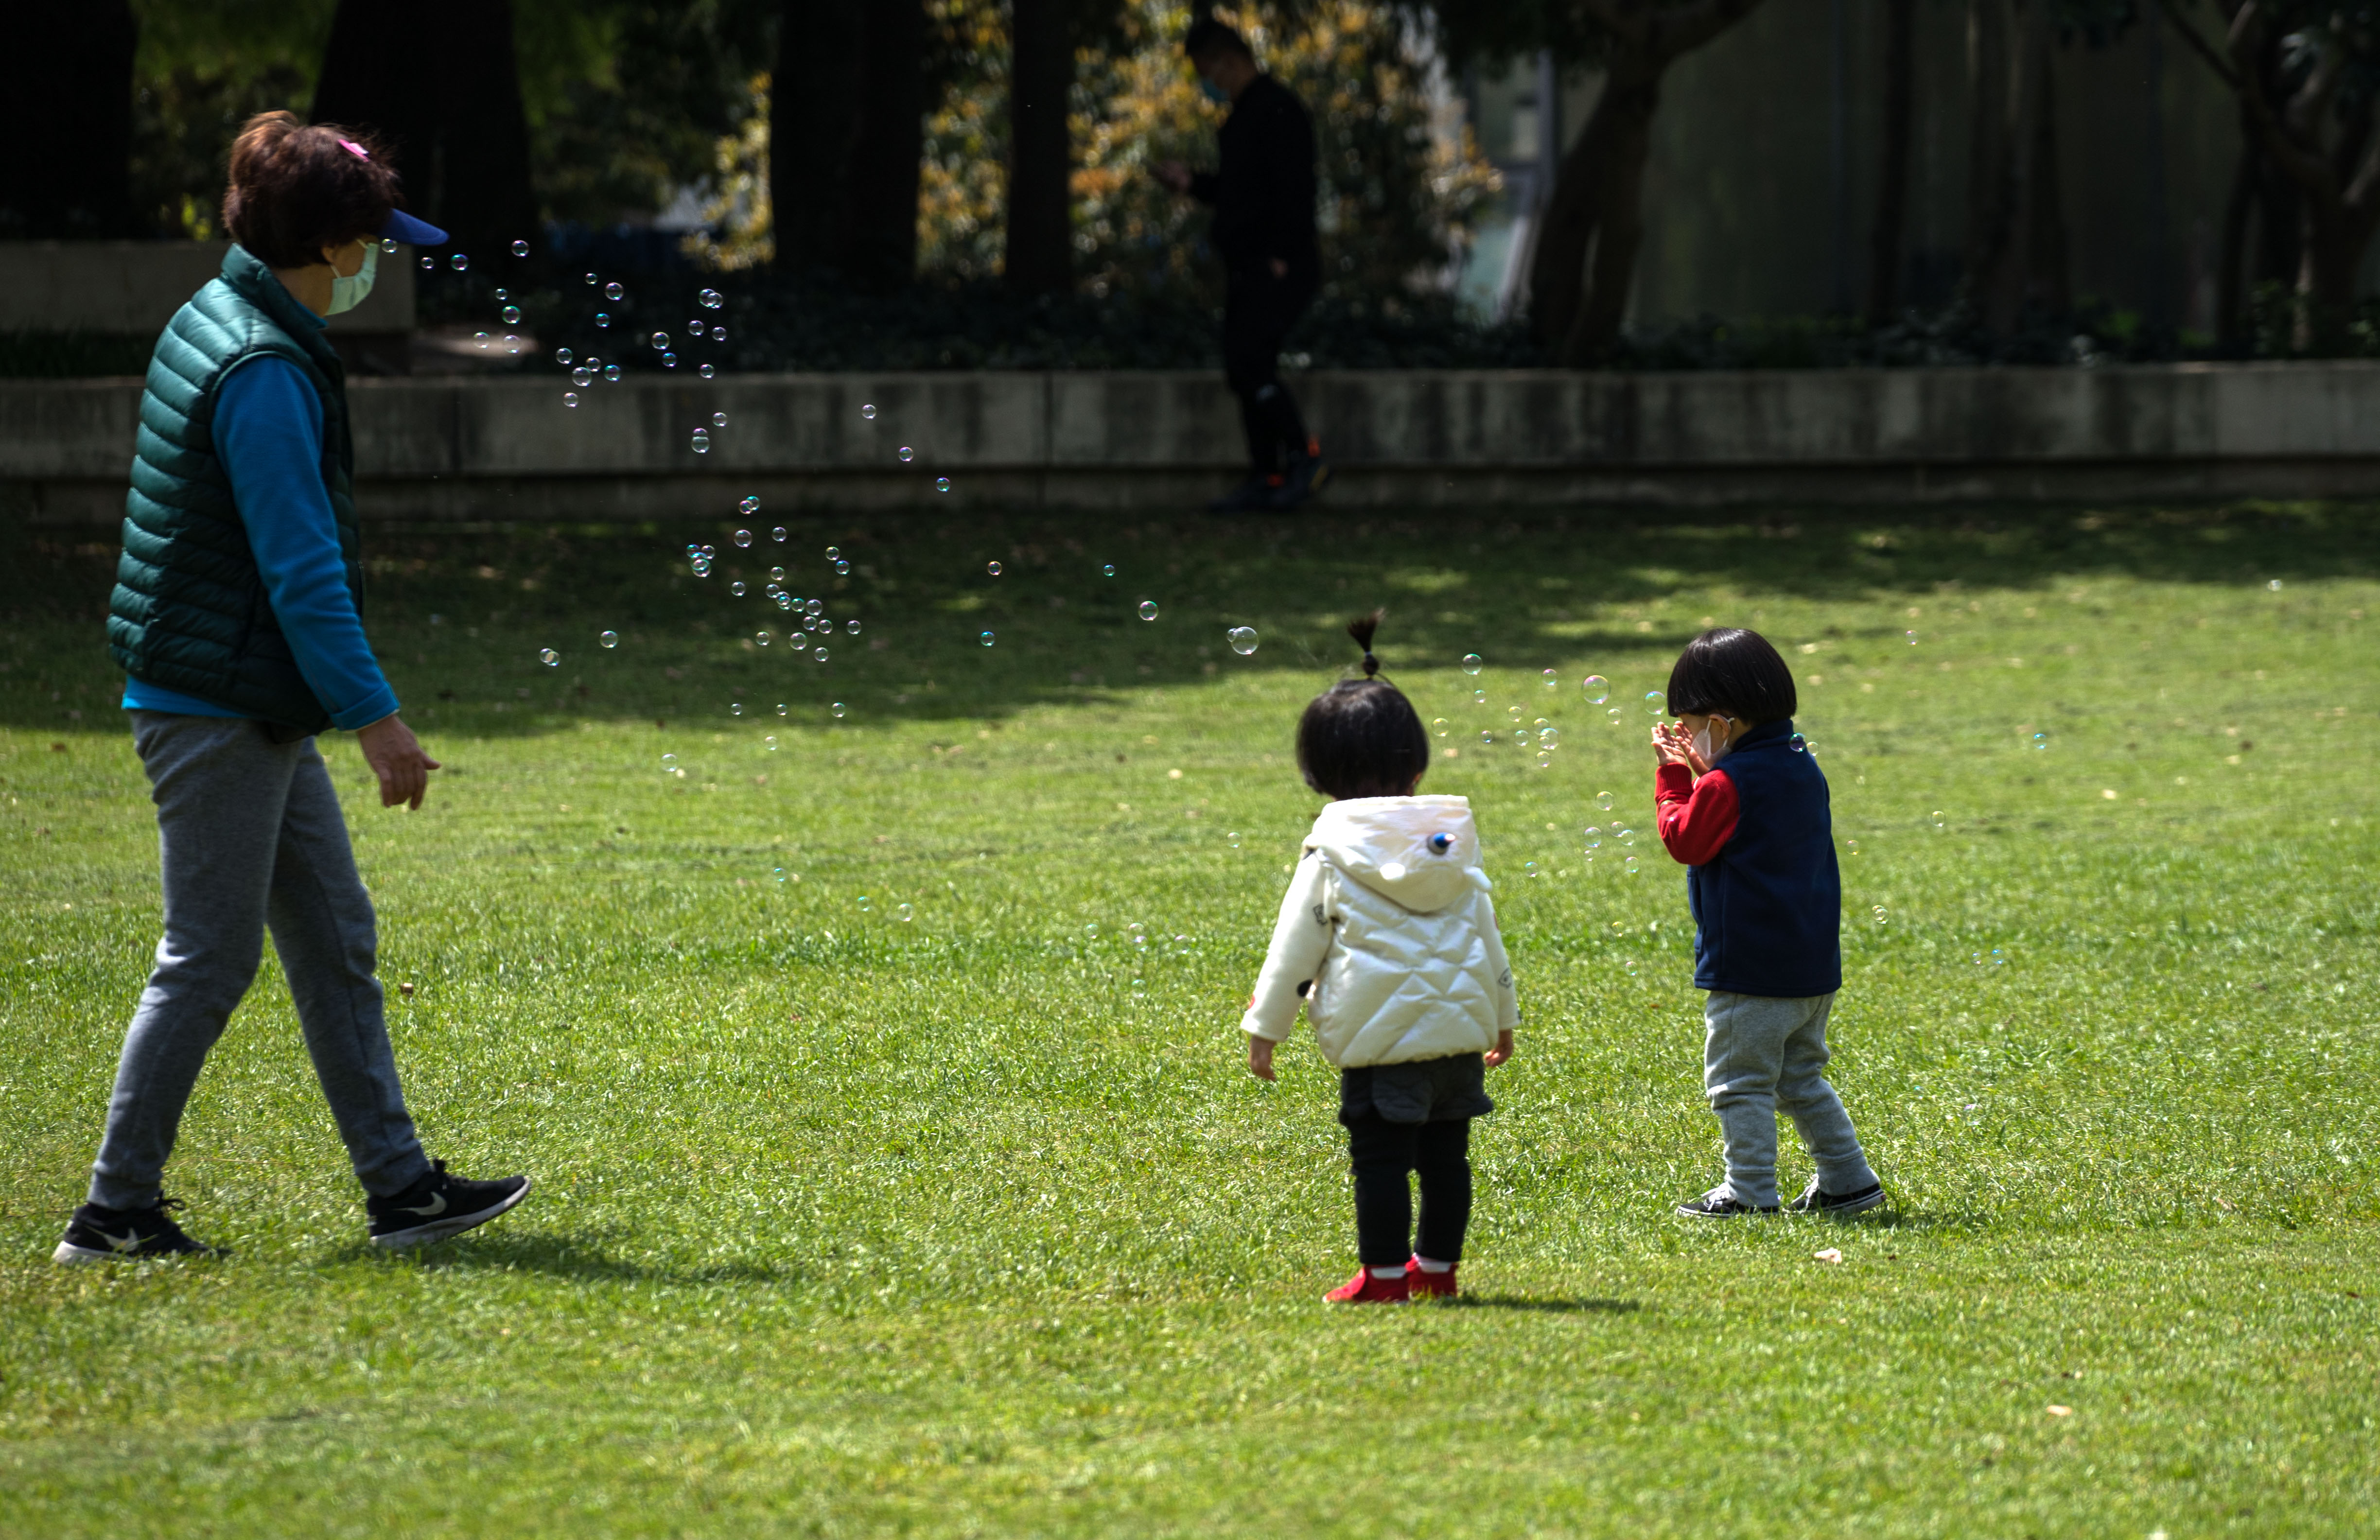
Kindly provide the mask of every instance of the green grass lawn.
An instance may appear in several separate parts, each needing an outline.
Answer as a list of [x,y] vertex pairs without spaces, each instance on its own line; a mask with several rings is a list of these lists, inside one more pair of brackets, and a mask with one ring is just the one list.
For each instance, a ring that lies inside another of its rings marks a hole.
[[[168,1182],[227,1262],[58,1269],[47,1258],[93,1154],[117,1048],[159,930],[154,832],[97,625],[114,548],[19,542],[6,552],[0,673],[0,1533],[11,1535],[991,1534],[2335,1535],[2380,1526],[2380,1114],[2373,875],[2380,797],[2380,519],[2362,506],[2223,510],[1321,518],[1274,523],[800,518],[786,543],[734,547],[730,527],[380,535],[369,619],[409,717],[447,767],[418,816],[379,810],[350,742],[328,743],[381,917],[398,1055],[430,1148],[471,1174],[534,1173],[537,1194],[497,1225],[408,1257],[376,1255],[272,962],[209,1065]],[[1427,789],[1475,799],[1527,1020],[1475,1140],[1479,1199],[1459,1306],[1343,1311],[1318,1302],[1354,1260],[1334,1079],[1303,1038],[1272,1088],[1247,1077],[1235,1024],[1314,799],[1289,760],[1295,711],[1353,656],[1337,626],[1379,602],[1386,666],[1447,734]],[[1866,1220],[1691,1224],[1669,1210],[1718,1179],[1682,876],[1654,841],[1644,695],[1710,619],[1758,626],[1789,653],[1833,794],[1847,904],[1835,1075],[1896,1204]],[[753,593],[777,562],[840,623],[825,664],[789,649],[785,616]],[[718,573],[687,575],[686,539],[719,546]],[[1560,729],[1544,769],[1513,721]],[[1616,721],[1579,687],[1608,674]]]

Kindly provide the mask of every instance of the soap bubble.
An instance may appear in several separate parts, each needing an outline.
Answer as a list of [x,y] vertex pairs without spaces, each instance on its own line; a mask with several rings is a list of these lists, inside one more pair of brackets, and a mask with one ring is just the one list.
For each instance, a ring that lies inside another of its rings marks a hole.
[[517,324],[520,321],[523,313],[520,308],[515,305],[505,305],[501,312],[502,320],[507,324]]
[[602,372],[605,380],[609,382],[618,382],[622,377],[622,370],[620,366],[616,364],[610,364],[605,367]]
[[1910,630],[1905,633],[1907,644],[1912,647],[1918,646],[1918,636],[1914,630]]
[[809,599],[805,607],[807,613],[814,616],[822,614],[824,606],[822,600],[818,599]]
[[[788,530],[783,527],[774,527],[771,531],[771,537],[773,540],[779,543],[784,542],[788,536]],[[748,511],[757,513],[757,499],[751,500],[756,505]]]
[[844,702],[837,701],[831,704],[831,713],[833,718],[840,720],[845,716],[847,708]]
[[469,262],[468,255],[461,253],[455,253],[450,259],[450,267],[455,271],[459,272],[468,270]]
[[1536,862],[1531,861],[1524,864],[1524,876],[1529,879],[1536,879],[1544,875]]
[[566,407],[576,408],[579,403],[579,398],[576,391],[566,391],[564,394],[563,399]]
[[864,420],[873,420],[877,415],[877,407],[872,404],[862,404],[861,412]]
[[740,548],[747,548],[752,545],[754,539],[752,532],[747,528],[737,528],[732,536],[734,543]]
[[2282,580],[2277,578],[2269,581],[2267,585],[2268,590],[2277,592],[2281,590],[2284,585]]
[[871,900],[869,895],[862,894],[857,898],[857,908],[863,912],[869,912],[871,905]]
[[600,281],[597,273],[588,272],[583,276],[585,285],[590,286],[594,285]]
[[598,311],[594,318],[594,323],[598,329],[609,329],[612,318],[608,313]]
[[419,267],[424,271],[433,271],[435,266],[434,258],[424,254],[419,260]]
[[1475,705],[1485,705],[1487,700],[1487,692],[1483,689],[1474,689],[1473,694],[1473,698]]
[[526,258],[529,253],[530,248],[528,240],[524,239],[516,239],[511,246],[512,254],[517,258]]
[[1626,873],[1633,875],[1637,873],[1640,868],[1640,862],[1637,856],[1631,855],[1623,860],[1623,868]]
[[1598,808],[1604,811],[1610,811],[1615,804],[1614,794],[1609,791],[1603,791],[1597,794],[1595,800]]
[[1618,704],[1607,707],[1607,717],[1609,725],[1616,727],[1620,725],[1622,719],[1622,709]]
[[1799,753],[1805,752],[1807,747],[1806,740],[1803,734],[1795,732],[1789,740],[1789,746],[1792,752]]
[[678,360],[676,355],[673,352],[664,352],[662,357],[662,362],[664,368],[674,368]]
[[596,372],[589,367],[580,367],[573,370],[570,377],[574,384],[583,388],[592,383]]
[[670,773],[678,770],[677,757],[674,754],[663,754],[661,761],[662,769],[664,773]]
[[1556,688],[1559,683],[1557,671],[1553,669],[1547,669],[1542,672],[1541,676],[1543,686],[1549,690]]
[[556,361],[559,365],[566,367],[572,364],[574,357],[573,350],[565,346],[557,349],[555,355]]
[[747,585],[741,579],[731,582],[729,588],[732,595],[737,597],[741,597],[747,592]]
[[987,569],[988,575],[995,578],[1002,576],[1003,570],[1002,564],[997,561],[991,561],[987,564]]
[[845,622],[845,630],[848,635],[856,636],[861,633],[861,622],[856,619]]
[[1237,831],[1227,832],[1226,839],[1230,847],[1235,849],[1241,848],[1242,837]]
[[1523,713],[1521,706],[1513,705],[1507,708],[1508,719],[1516,723],[1520,721]]
[[823,556],[831,563],[842,557],[839,547],[830,546],[824,549]]
[[398,243],[393,238],[384,237],[380,243],[380,249],[383,255],[394,255],[398,249]]
[[780,565],[771,567],[769,574],[771,581],[776,583],[782,583],[787,575],[785,568]]
[[1527,728],[1516,729],[1514,735],[1515,743],[1520,746],[1525,746],[1530,743],[1531,734]]
[[951,479],[947,477],[938,477],[935,484],[937,491],[945,493],[951,490]]
[[715,366],[706,363],[698,367],[698,377],[707,380],[713,378],[715,373]]
[[625,298],[625,286],[616,280],[605,285],[602,291],[607,299],[617,302]]
[[710,437],[706,430],[698,428],[692,434],[691,444],[693,451],[698,454],[707,454],[710,446]]
[[1492,746],[1496,741],[1496,735],[1492,730],[1481,730],[1480,738],[1483,746]]
[[1665,694],[1660,690],[1648,691],[1645,697],[1645,708],[1647,714],[1656,717],[1666,715],[1667,701]]
[[1600,829],[1594,825],[1588,825],[1583,831],[1583,851],[1591,852],[1600,847],[1603,836]]
[[1232,650],[1243,656],[1252,655],[1257,649],[1259,642],[1257,632],[1252,627],[1243,625],[1231,628],[1227,633],[1227,640]]
[[1448,723],[1445,718],[1433,719],[1432,727],[1436,736],[1442,739],[1447,736]]
[[687,331],[692,335],[698,337],[704,334],[704,323],[698,320],[690,320],[686,324]]
[[903,923],[909,923],[914,921],[915,916],[915,910],[913,905],[907,903],[903,903],[897,906],[896,916]]
[[727,329],[722,325],[714,323],[710,329],[710,336],[715,343],[723,344],[727,339]]
[[558,666],[561,660],[559,652],[552,648],[547,648],[540,650],[540,657],[541,661],[547,666],[552,667]]
[[980,645],[986,648],[990,648],[995,645],[995,633],[990,630],[980,633]]
[[1465,675],[1475,676],[1482,671],[1483,660],[1479,654],[1470,652],[1462,659],[1460,665],[1461,670]]
[[1558,748],[1560,742],[1559,729],[1542,724],[1544,720],[1540,718],[1539,739],[1540,746],[1547,749]]
[[2033,734],[2030,742],[2033,748],[2036,750],[2046,750],[2048,746],[2048,734],[2041,732]]
[[1159,607],[1153,600],[1143,600],[1137,607],[1138,616],[1146,622],[1152,622],[1158,618],[1160,612]]
[[1116,575],[1116,568],[1112,564],[1103,564],[1102,575],[1107,577],[1111,578]]
[[657,350],[666,350],[670,345],[670,338],[667,333],[656,331],[650,335],[650,346]]
[[768,751],[774,752],[779,748],[779,739],[774,735],[766,735],[763,740],[765,747]]
[[789,610],[793,607],[795,597],[786,591],[780,589],[772,596],[781,610]]
[[758,646],[765,648],[771,645],[773,639],[773,634],[765,628],[756,632],[753,639]]
[[731,701],[730,711],[732,716],[740,717],[743,713],[743,705],[741,701]]
[[830,655],[829,649],[823,646],[819,646],[813,649],[812,656],[814,661],[820,664],[823,664],[829,661]]
[[903,445],[896,451],[896,458],[903,463],[910,463],[914,458],[914,449],[907,445]]
[[722,411],[712,413],[711,423],[713,427],[724,427],[727,422],[727,414]]
[[1874,923],[1879,925],[1888,924],[1888,912],[1886,907],[1882,905],[1875,905],[1872,912]]
[[723,302],[723,297],[718,290],[707,287],[700,290],[698,295],[698,302],[703,308],[714,310],[721,309]]

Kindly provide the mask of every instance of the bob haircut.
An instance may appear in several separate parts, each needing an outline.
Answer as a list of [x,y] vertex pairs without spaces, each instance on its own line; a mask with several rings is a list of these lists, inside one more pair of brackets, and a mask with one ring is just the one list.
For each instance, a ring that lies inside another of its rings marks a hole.
[[382,160],[377,144],[361,131],[327,125],[306,126],[288,111],[273,111],[250,118],[232,145],[223,219],[233,239],[269,267],[291,270],[323,262],[323,250],[378,235],[398,202],[396,175]]
[[1703,632],[1689,642],[1673,667],[1666,694],[1671,713],[1721,714],[1751,726],[1794,716],[1799,702],[1794,680],[1784,660],[1766,638],[1752,630],[1721,626]]
[[1410,702],[1392,684],[1376,677],[1379,666],[1370,643],[1383,612],[1376,611],[1346,628],[1364,649],[1362,678],[1342,680],[1309,702],[1301,718],[1296,734],[1296,760],[1307,786],[1334,800],[1409,794],[1429,765],[1429,737]]
[[1230,25],[1208,16],[1200,18],[1188,29],[1184,41],[1184,53],[1194,61],[1210,58],[1228,53],[1233,53],[1253,60],[1253,52],[1244,36]]

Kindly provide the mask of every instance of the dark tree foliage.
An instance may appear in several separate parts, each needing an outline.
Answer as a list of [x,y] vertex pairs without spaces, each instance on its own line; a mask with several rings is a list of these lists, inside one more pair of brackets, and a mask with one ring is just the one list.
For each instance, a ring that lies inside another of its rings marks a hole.
[[929,28],[923,0],[783,0],[771,124],[771,199],[780,266],[794,272],[822,269],[865,290],[886,292],[909,284],[916,269],[918,176],[929,72]]
[[128,0],[0,0],[0,58],[9,63],[7,83],[0,89],[0,238],[61,238],[128,236],[135,233],[129,178],[136,26]]

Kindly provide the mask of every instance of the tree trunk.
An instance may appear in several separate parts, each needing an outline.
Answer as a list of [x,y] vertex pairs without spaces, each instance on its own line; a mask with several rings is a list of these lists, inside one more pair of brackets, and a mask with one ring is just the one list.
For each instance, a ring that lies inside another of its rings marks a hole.
[[905,285],[915,278],[924,113],[926,18],[922,0],[865,0],[861,24],[862,67],[856,129],[849,160],[848,218],[842,251],[842,270],[856,286],[880,294]]
[[1971,297],[1984,298],[1998,267],[2011,216],[2007,122],[2009,56],[2007,0],[1969,0],[1967,53],[1970,118],[1966,224],[1962,282]]
[[[2353,316],[2357,274],[2374,224],[2368,197],[2361,202],[2350,189],[2333,196],[2309,196],[2302,198],[2303,231],[2296,343],[2300,349],[2319,356],[2335,356],[2344,350]],[[2352,189],[2373,138],[2374,107],[2368,100],[2358,107],[2330,155],[2336,188]]]
[[2001,146],[2009,169],[1999,180],[2007,190],[2001,237],[1984,287],[1986,323],[1996,332],[2009,333],[2042,297],[2036,263],[2040,258],[2045,199],[2043,142],[2046,135],[2054,155],[2054,138],[2048,126],[2049,0],[2022,0],[2017,39],[2009,52],[2008,118]]
[[2027,181],[2029,237],[2025,292],[2028,304],[2055,314],[2065,314],[2072,309],[2068,227],[2063,213],[2050,40],[2044,3],[2045,22],[2038,62],[2039,96],[2031,142],[2032,163]]
[[94,0],[67,6],[54,0],[0,0],[0,56],[11,60],[10,80],[0,97],[0,236],[18,238],[96,238],[130,236],[130,136],[137,24],[128,0]]
[[771,96],[770,186],[775,262],[780,270],[799,272],[840,266],[847,226],[850,163],[858,130],[862,40],[861,10],[852,0],[784,0]]
[[1608,155],[1597,185],[1600,206],[1596,216],[1594,249],[1585,293],[1560,348],[1558,361],[1567,368],[1591,367],[1606,362],[1619,339],[1643,238],[1642,197],[1645,170],[1649,158],[1651,124],[1658,103],[1658,73],[1635,85],[1607,87],[1606,102],[1617,93]]
[[1027,294],[1062,293],[1072,287],[1071,157],[1067,108],[1075,73],[1075,45],[1066,0],[1014,0],[1012,15],[1009,121],[1010,151],[1006,208],[1004,277],[1010,289]]
[[1914,0],[1884,0],[1882,154],[1871,241],[1870,268],[1866,311],[1870,325],[1888,324],[1898,312],[1914,111]]
[[455,250],[493,258],[516,239],[536,237],[537,204],[531,177],[528,128],[519,91],[511,0],[437,0],[409,5],[389,0],[339,0],[310,116],[316,122],[366,129],[382,139],[403,180],[407,210],[447,229]]
[[2215,325],[2218,345],[2227,351],[2243,349],[2248,342],[2245,321],[2245,285],[2249,225],[2257,188],[2257,170],[2264,152],[2252,134],[2244,138],[2224,215],[2216,297]]

